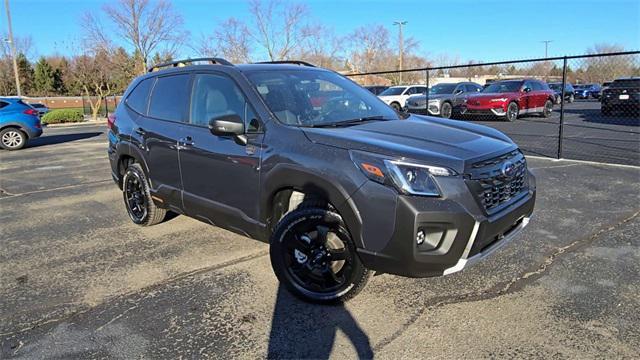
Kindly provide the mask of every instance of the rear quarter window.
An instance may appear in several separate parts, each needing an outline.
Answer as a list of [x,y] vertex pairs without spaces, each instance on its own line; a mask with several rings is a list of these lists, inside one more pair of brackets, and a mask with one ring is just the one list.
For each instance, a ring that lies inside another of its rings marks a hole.
[[126,100],[126,104],[135,111],[139,114],[146,115],[149,96],[149,94],[155,80],[155,78],[149,78],[142,81],[133,89],[129,95]]
[[181,122],[188,120],[187,111],[187,107],[190,97],[190,74],[173,75],[158,77],[152,92],[148,113],[149,117],[165,120]]

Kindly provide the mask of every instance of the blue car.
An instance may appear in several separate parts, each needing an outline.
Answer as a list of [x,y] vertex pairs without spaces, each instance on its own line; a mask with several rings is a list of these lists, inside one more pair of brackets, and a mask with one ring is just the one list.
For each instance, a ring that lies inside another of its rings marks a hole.
[[575,93],[575,98],[582,99],[586,99],[590,98],[599,99],[601,91],[601,86],[598,84],[582,84],[580,85],[574,85]]
[[23,148],[29,140],[38,137],[42,134],[42,129],[38,111],[18,98],[0,98],[0,146],[5,149],[10,150],[17,150]]

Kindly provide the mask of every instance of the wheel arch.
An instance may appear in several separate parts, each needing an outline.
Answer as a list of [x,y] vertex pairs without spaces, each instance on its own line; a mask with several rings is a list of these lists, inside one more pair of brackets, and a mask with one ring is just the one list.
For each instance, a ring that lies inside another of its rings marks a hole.
[[292,196],[303,196],[305,200],[310,199],[326,201],[326,205],[336,211],[343,219],[357,247],[362,247],[361,235],[361,221],[357,211],[348,191],[340,185],[330,181],[325,176],[292,165],[280,165],[270,171],[269,176],[263,183],[260,205],[261,209],[261,220],[266,226],[266,237],[268,238],[282,216],[291,210],[290,205],[297,203],[291,201]]

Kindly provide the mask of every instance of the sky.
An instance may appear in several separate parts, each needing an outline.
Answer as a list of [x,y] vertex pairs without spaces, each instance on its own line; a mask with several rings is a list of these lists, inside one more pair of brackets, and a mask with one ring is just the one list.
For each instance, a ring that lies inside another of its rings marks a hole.
[[[438,1],[432,0],[360,0],[356,1],[312,0],[302,2],[308,5],[312,20],[333,28],[336,34],[345,35],[357,27],[372,24],[381,24],[387,27],[395,40],[398,29],[391,24],[399,19],[408,22],[404,29],[405,36],[414,38],[420,43],[419,54],[432,58],[445,53],[462,61],[476,60],[481,62],[543,57],[545,49],[543,40],[552,40],[548,49],[548,56],[579,55],[597,43],[610,43],[622,45],[628,50],[640,50],[640,0],[514,0],[510,1],[498,0],[485,1],[463,0]],[[9,0],[11,10],[14,36],[31,36],[33,42],[32,59],[44,55],[72,53],[83,35],[78,21],[85,11],[100,12],[105,0]],[[186,28],[195,40],[212,32],[218,23],[229,17],[249,21],[246,1],[194,0],[173,0],[174,7],[183,16]],[[7,25],[3,1],[0,25],[0,33],[6,33]],[[183,49],[183,56],[192,57],[196,55],[192,50]]]

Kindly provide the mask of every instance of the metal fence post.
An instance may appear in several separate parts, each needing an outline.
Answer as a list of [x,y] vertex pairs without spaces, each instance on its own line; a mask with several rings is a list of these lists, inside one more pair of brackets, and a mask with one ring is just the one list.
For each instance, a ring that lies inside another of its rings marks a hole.
[[565,94],[566,78],[567,62],[567,58],[565,55],[563,59],[562,83],[561,99],[560,116],[559,124],[558,145],[558,149],[557,158],[560,159],[562,158],[563,141],[564,125],[564,112]]
[[425,70],[426,74],[426,84],[425,103],[425,115],[429,115],[428,110],[429,104],[428,106],[429,100],[429,80],[430,82],[429,75],[429,69]]

